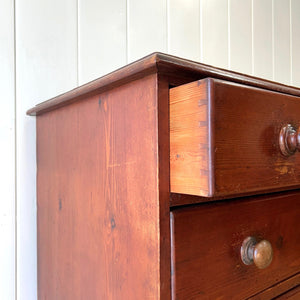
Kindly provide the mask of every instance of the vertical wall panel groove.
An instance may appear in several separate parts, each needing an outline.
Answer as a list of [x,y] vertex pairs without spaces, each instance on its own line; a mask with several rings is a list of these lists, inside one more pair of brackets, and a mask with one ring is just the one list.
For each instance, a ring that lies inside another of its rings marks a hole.
[[291,3],[291,27],[292,37],[291,35],[292,43],[292,84],[300,87],[300,1],[298,0],[292,0]]
[[252,44],[251,51],[251,61],[252,59],[251,68],[251,75],[254,75],[254,5],[253,1],[255,0],[251,0],[251,46]]
[[129,9],[128,4],[129,6],[129,0],[126,0],[126,64],[130,63],[129,62],[129,40],[128,42],[129,38],[129,26],[128,22],[129,18]]
[[200,17],[199,24],[199,30],[200,38],[199,36],[200,48],[200,62],[203,62],[203,16],[202,5],[201,0],[199,0],[199,19]]
[[170,45],[169,34],[170,26],[169,19],[170,21],[169,10],[169,5],[170,7],[169,1],[171,0],[166,0],[166,53],[170,53]]
[[16,5],[16,108],[17,126],[16,130],[17,148],[17,213],[18,217],[17,230],[17,294],[18,300],[33,300],[37,298],[36,225],[36,172],[35,119],[30,117],[26,116],[26,110],[41,101],[73,88],[77,85],[77,64],[76,49],[77,45],[76,20],[76,0],[47,0],[43,1],[35,0],[23,1],[17,0]]
[[14,262],[15,266],[14,271],[14,288],[15,286],[14,292],[15,296],[14,299],[17,300],[18,291],[17,289],[18,285],[17,278],[18,278],[17,273],[18,269],[17,264],[17,238],[18,234],[17,227],[17,185],[16,187],[17,179],[17,137],[16,133],[17,123],[17,119],[16,114],[17,116],[16,89],[16,35],[16,0],[13,0],[14,10],[14,22],[13,26],[14,30],[13,34],[14,36],[14,87],[14,216],[15,220],[14,227],[15,225],[14,236],[14,243],[15,241],[14,250]]
[[0,299],[15,299],[15,206],[15,85],[14,72],[15,68],[14,49],[14,0],[1,0],[0,19],[0,74],[1,96],[0,106],[2,114],[0,122],[1,156],[0,160],[1,168],[0,174],[1,188],[0,215],[0,236],[1,240],[0,257],[0,264],[1,268],[0,275]]
[[209,64],[220,67],[224,68],[228,68],[228,4],[227,0],[201,0],[202,22],[202,28],[203,58],[203,62]]
[[291,9],[292,5],[291,4],[292,0],[289,0],[289,20],[290,20],[289,24],[290,30],[289,34],[290,46],[289,61],[290,59],[290,83],[292,86],[292,74],[293,70],[292,57],[292,13]]
[[198,61],[200,60],[200,15],[199,0],[191,0],[187,1],[175,0],[169,0],[168,11],[169,18],[168,39],[169,49],[169,53],[174,55],[179,56],[193,60]]
[[231,8],[230,10],[231,4],[231,0],[227,0],[227,11],[228,17],[227,15],[228,23],[227,29],[228,31],[228,63],[228,69],[231,69],[231,26]]
[[275,19],[274,6],[275,8],[274,0],[272,0],[271,7],[272,5],[272,80],[274,80],[275,74]]
[[291,72],[290,61],[290,12],[289,1],[283,0],[273,0],[274,13],[273,18],[273,50],[274,58],[273,56],[274,71],[274,75],[273,79],[286,84],[290,84],[290,76]]
[[253,45],[254,75],[256,76],[269,79],[272,79],[273,72],[272,57],[272,0],[253,0]]
[[244,73],[251,74],[252,70],[252,4],[251,0],[246,0],[242,1],[238,0],[230,0],[230,4],[229,8],[230,12],[230,36],[229,43],[230,69]]
[[127,15],[126,0],[117,0],[103,3],[105,2],[94,0],[79,0],[79,26],[78,30],[79,34],[79,84],[85,83],[99,77],[120,67],[126,64],[127,32]]
[[76,85],[79,86],[79,0],[76,0]]
[[254,75],[263,78],[272,79],[273,74],[272,53],[272,0],[253,0],[253,45]]
[[300,0],[168,0],[158,1],[118,0],[109,2],[93,0],[33,0],[25,1],[17,0],[14,9],[14,0],[1,0],[0,21],[0,77],[3,96],[1,103],[2,115],[0,133],[2,141],[2,171],[1,176],[3,201],[0,205],[0,230],[3,243],[8,246],[0,249],[0,259],[2,270],[0,277],[0,298],[5,299],[32,300],[36,299],[36,256],[35,139],[35,119],[25,116],[26,110],[35,104],[100,76],[153,51],[161,51],[225,68],[230,68],[240,72],[300,86]]
[[132,0],[128,0],[128,9],[129,13],[128,26],[129,37],[128,42],[129,62],[133,61],[156,51],[167,52],[167,25],[166,27],[167,9],[166,0],[154,0],[150,1]]

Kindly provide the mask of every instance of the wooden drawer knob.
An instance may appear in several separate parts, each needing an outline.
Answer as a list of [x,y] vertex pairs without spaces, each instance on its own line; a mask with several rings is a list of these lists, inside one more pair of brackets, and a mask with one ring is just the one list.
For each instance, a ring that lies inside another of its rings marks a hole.
[[254,237],[249,237],[244,240],[244,241],[241,248],[241,257],[244,264],[249,265],[254,263],[258,269],[263,269],[269,266],[272,261],[273,256],[273,252],[272,247],[269,241],[265,240],[259,241],[258,243]]
[[285,156],[289,156],[295,153],[297,151],[295,150],[300,150],[300,127],[297,129],[292,126],[293,125],[288,124],[281,128],[279,139],[279,144],[281,153]]

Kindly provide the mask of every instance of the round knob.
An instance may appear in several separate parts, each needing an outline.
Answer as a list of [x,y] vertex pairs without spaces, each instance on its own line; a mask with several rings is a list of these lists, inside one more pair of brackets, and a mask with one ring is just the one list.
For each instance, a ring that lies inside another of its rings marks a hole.
[[254,263],[258,269],[263,269],[269,266],[272,261],[273,256],[273,252],[272,247],[269,241],[265,240],[259,241],[258,243],[254,237],[249,237],[244,240],[244,241],[241,248],[241,257],[244,264],[249,265]]
[[279,137],[279,144],[281,153],[285,156],[289,156],[293,154],[298,150],[299,152],[300,148],[300,127],[297,129],[292,126],[293,125],[288,124],[284,126],[281,129]]

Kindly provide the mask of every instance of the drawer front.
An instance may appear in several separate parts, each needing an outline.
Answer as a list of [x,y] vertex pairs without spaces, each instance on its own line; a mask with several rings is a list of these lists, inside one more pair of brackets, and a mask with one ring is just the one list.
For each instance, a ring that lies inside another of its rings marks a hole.
[[[292,192],[286,195],[264,196],[242,200],[238,200],[219,203],[203,204],[193,207],[175,209],[171,214],[172,258],[172,291],[173,299],[245,299],[254,295],[277,283],[294,275],[300,271],[300,193]],[[241,247],[246,237],[255,237],[258,242],[264,240],[270,241],[273,251],[273,259],[270,265],[264,269],[260,269],[253,264],[245,265],[241,258]]]
[[216,196],[226,196],[252,194],[291,189],[300,187],[300,154],[296,153],[286,156],[281,153],[279,142],[280,131],[285,125],[289,124],[296,128],[300,126],[300,98],[283,94],[215,79],[204,79],[199,81],[176,87],[170,90],[170,160],[171,192],[209,197]]
[[293,300],[299,300],[300,298],[300,286],[297,287],[293,289],[294,290],[289,291],[281,296],[275,299],[279,300],[288,300],[286,299]]
[[281,281],[277,284],[270,287],[269,287],[263,291],[247,299],[248,300],[266,300],[275,299],[276,297],[280,298],[283,294],[288,294],[293,291],[294,292],[299,286],[300,288],[300,273],[298,273],[294,276],[290,277],[287,279],[283,281]]
[[288,300],[286,299],[293,300],[299,300],[300,298],[300,286],[299,286],[295,288],[282,295],[275,299],[280,300]]

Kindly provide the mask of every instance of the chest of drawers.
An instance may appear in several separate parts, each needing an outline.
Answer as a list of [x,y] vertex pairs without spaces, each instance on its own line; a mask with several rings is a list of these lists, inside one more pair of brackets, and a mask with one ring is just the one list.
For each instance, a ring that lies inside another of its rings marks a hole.
[[300,299],[300,156],[298,152],[300,141],[298,130],[300,123],[300,90],[295,88],[239,74],[159,53],[154,54],[85,85],[29,109],[28,114],[37,116],[38,299],[274,299]]

